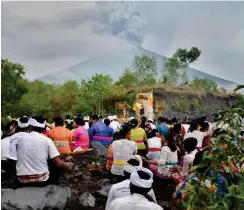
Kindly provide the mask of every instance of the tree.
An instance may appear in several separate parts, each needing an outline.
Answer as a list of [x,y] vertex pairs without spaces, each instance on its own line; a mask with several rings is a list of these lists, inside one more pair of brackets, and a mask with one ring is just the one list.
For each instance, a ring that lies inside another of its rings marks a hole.
[[197,89],[201,89],[205,91],[206,92],[218,92],[218,87],[216,83],[217,82],[215,82],[211,80],[205,79],[207,78],[202,79],[195,77],[193,77],[195,78],[191,81],[190,86],[195,87]]
[[184,84],[189,82],[188,79],[186,71],[184,71],[182,75],[178,73],[178,69],[184,69],[188,67],[190,63],[191,63],[197,60],[199,57],[201,53],[201,52],[198,48],[194,47],[192,47],[189,51],[186,49],[179,48],[173,55],[171,58],[164,58],[163,75],[163,83],[166,84],[164,83],[171,85],[176,85],[178,82],[179,76],[181,76],[182,82]]
[[25,73],[24,68],[21,64],[13,63],[9,61],[6,59],[1,59],[1,71],[2,91],[1,100],[3,101],[1,102],[2,108],[2,112],[6,114],[7,110],[8,107],[19,100],[23,94],[25,94],[28,90],[27,85],[26,87],[27,82],[24,78]]
[[138,79],[135,73],[131,69],[127,68],[125,69],[123,74],[115,84],[120,85],[121,85],[126,88],[131,88],[136,87],[138,83]]
[[148,85],[154,84],[156,83],[157,67],[156,57],[151,57],[144,55],[141,56],[135,56],[134,58],[133,65],[133,69],[137,78],[138,78],[139,84],[150,84]]

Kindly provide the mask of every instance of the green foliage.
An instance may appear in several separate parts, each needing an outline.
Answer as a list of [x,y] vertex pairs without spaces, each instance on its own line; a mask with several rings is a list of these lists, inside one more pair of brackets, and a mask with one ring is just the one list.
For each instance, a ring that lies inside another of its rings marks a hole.
[[136,56],[134,57],[133,66],[133,70],[138,80],[139,84],[147,84],[151,85],[152,84],[156,84],[157,66],[156,58],[155,57],[151,57],[144,55],[140,56]]
[[187,73],[184,69],[184,71],[181,75],[181,79],[182,83],[181,81],[182,85],[185,85],[189,83],[190,81],[187,75]]
[[191,111],[194,110],[202,110],[202,108],[198,99],[190,100],[186,98],[183,97],[179,100],[174,102],[172,106],[172,109],[176,111],[185,112]]
[[27,81],[23,78],[25,74],[24,69],[24,68],[21,64],[13,63],[9,61],[6,59],[1,59],[1,80],[2,84],[1,98],[2,112],[6,114],[6,111],[9,106],[14,103],[18,101],[24,93],[26,93],[28,89],[26,85]]
[[[217,124],[223,123],[228,126],[223,127],[221,131],[214,137],[210,141],[210,149],[206,148],[203,157],[203,159],[197,167],[193,167],[193,172],[197,175],[198,179],[189,182],[184,192],[186,195],[186,201],[189,209],[195,209],[199,208],[215,210],[223,209],[227,210],[231,209],[240,210],[244,209],[244,171],[242,170],[238,173],[234,172],[234,165],[242,164],[244,160],[243,156],[244,146],[244,141],[240,137],[240,129],[243,125],[240,118],[244,116],[244,109],[231,107],[227,109],[219,111],[218,116],[219,121]],[[208,180],[211,181],[211,186],[223,187],[223,184],[226,186],[227,190],[221,197],[217,196],[216,190],[212,190],[204,185],[202,184]],[[218,176],[220,170],[224,172],[225,176],[225,182],[220,184]],[[206,168],[205,173],[199,173],[197,169],[205,167]],[[210,169],[213,176],[207,176]],[[234,138],[239,139],[237,144],[234,142]]]
[[121,85],[126,88],[133,88],[137,86],[138,82],[139,82],[137,77],[135,73],[131,69],[127,68],[125,69],[123,74],[115,84],[120,85]]
[[201,53],[201,52],[198,48],[194,47],[189,50],[185,49],[178,48],[171,58],[167,58],[164,60],[163,73],[163,80],[162,82],[163,84],[174,85],[178,84],[179,77],[181,76],[182,82],[182,84],[185,84],[189,82],[186,71],[184,71],[182,75],[178,72],[179,69],[183,69],[188,67],[190,63],[191,63],[197,60],[199,57]]
[[218,92],[218,88],[216,82],[206,79],[202,79],[195,77],[193,77],[195,78],[191,81],[190,86],[195,87],[197,89],[201,89],[208,93]]

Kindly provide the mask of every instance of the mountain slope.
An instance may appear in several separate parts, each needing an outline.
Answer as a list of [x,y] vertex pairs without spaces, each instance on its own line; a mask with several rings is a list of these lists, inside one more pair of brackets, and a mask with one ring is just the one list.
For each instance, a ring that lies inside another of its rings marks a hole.
[[[77,64],[66,69],[38,78],[40,80],[49,83],[63,83],[69,80],[77,80],[89,78],[95,73],[110,74],[113,79],[116,80],[122,75],[125,68],[131,68],[133,60],[135,55],[140,55],[144,54],[149,56],[153,56],[156,58],[159,72],[162,67],[163,61],[165,57],[159,54],[150,51],[140,47],[138,47],[131,51],[124,51],[116,53],[110,54],[104,54],[93,57],[83,62]],[[237,85],[234,82],[219,78],[200,71],[192,68],[187,68],[187,72],[189,79],[193,79],[193,77],[206,78],[214,81],[220,86],[222,86],[228,89],[231,89]]]

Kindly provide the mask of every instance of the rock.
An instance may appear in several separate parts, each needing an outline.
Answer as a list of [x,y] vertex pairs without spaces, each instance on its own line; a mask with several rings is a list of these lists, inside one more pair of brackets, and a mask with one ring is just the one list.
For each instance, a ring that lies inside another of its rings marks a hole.
[[70,156],[67,156],[63,159],[66,161],[71,161],[75,158],[74,157],[69,155]]
[[110,189],[112,185],[110,182],[110,180],[106,179],[102,179],[104,180],[100,180],[97,184],[100,188],[101,189],[96,192],[102,196],[107,197]]
[[25,210],[37,210],[35,209],[41,210],[46,209],[44,210],[59,209],[64,209],[65,205],[67,201],[71,196],[71,192],[70,188],[66,187],[62,187],[53,185],[49,185],[45,187],[27,187],[16,189],[17,190],[11,189],[1,189],[2,198],[1,201],[1,209],[10,210],[18,209]]
[[86,192],[82,194],[79,198],[80,205],[83,207],[94,207],[95,205],[95,200],[96,202],[94,195],[93,197],[90,193]]
[[87,181],[91,180],[91,173],[89,172],[87,172],[82,175],[82,179],[85,181]]

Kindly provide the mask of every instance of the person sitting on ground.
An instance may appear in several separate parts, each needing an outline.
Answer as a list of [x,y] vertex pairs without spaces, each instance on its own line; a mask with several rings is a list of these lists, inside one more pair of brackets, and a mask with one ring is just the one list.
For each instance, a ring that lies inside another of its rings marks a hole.
[[[130,177],[133,170],[142,168],[142,159],[135,155],[129,160],[128,160],[124,166],[124,174],[126,179],[123,181],[116,184],[112,185],[109,192],[105,210],[107,210],[109,207],[112,201],[115,199],[127,196],[131,195],[130,194]],[[156,200],[155,195],[153,190],[152,190],[148,192],[148,196],[150,196],[152,200],[156,203]]]
[[195,158],[195,156],[198,151],[196,148],[197,144],[197,139],[192,137],[191,137],[184,140],[184,148],[186,153],[185,154],[183,158],[183,167],[179,166],[176,167],[182,179],[180,180],[185,180],[190,173],[191,167],[193,166],[193,162]]
[[125,126],[122,126],[120,131],[120,135],[122,139],[114,141],[112,144],[113,162],[112,168],[111,169],[111,173],[115,175],[124,176],[124,165],[133,155],[137,153],[137,144],[134,142],[129,140],[131,135],[131,131],[130,127],[123,125]]
[[67,128],[63,127],[64,125],[64,121],[61,117],[57,117],[54,119],[55,127],[50,130],[48,134],[48,137],[53,140],[54,143],[60,154],[64,154],[71,153],[70,145],[72,141],[72,137],[70,132]]
[[176,147],[174,139],[172,135],[168,135],[164,144],[161,150],[160,156],[159,160],[147,160],[145,161],[149,163],[150,171],[151,169],[154,173],[156,175],[161,178],[172,179],[175,174],[171,169],[175,166],[177,165],[178,161],[177,147]]
[[45,128],[45,120],[41,117],[32,117],[29,122],[31,126],[31,133],[24,136],[20,136],[11,143],[10,148],[10,153],[11,159],[16,161],[16,165],[17,177],[16,183],[18,187],[31,186],[44,186],[48,184],[59,184],[60,173],[60,169],[65,169],[72,170],[73,164],[69,164],[62,161],[59,156],[60,155],[54,144],[52,140],[45,136],[41,135]]
[[106,136],[111,138],[112,139],[113,134],[114,136],[114,129],[110,127],[111,121],[110,120],[106,118],[105,120],[104,118],[104,124],[105,124],[107,128],[107,132]]
[[132,129],[131,130],[131,135],[130,140],[136,142],[137,144],[138,154],[141,155],[146,155],[147,151],[146,150],[146,144],[145,146],[147,139],[147,137],[145,132],[144,129],[138,127],[138,120],[136,119],[132,119],[130,123]]
[[196,121],[192,121],[190,127],[190,131],[192,132],[189,132],[184,136],[184,140],[188,138],[193,138],[197,139],[197,149],[202,149],[202,144],[204,136],[204,133],[200,131],[200,127],[201,128],[198,121],[194,120]]
[[15,164],[12,160],[11,162],[11,155],[16,156],[16,151],[14,151],[14,154],[10,154],[10,142],[12,142],[16,140],[19,136],[24,136],[29,135],[30,129],[29,118],[27,117],[22,117],[17,120],[17,128],[15,134],[14,134],[3,139],[2,138],[1,145],[1,168],[4,172],[4,177],[14,177],[16,173]]
[[155,129],[153,130],[148,134],[148,138],[147,142],[148,148],[147,158],[150,160],[159,160],[160,158],[162,143],[162,139],[158,137],[156,137],[157,135],[158,130]]
[[163,208],[155,203],[154,202],[150,202],[147,198],[148,192],[151,191],[152,187],[153,179],[153,175],[151,171],[145,168],[141,168],[136,170],[136,169],[131,173],[130,180],[130,189],[131,195],[120,198],[113,200],[108,208],[108,210],[132,210],[136,208],[142,210],[163,210]]
[[80,147],[82,149],[88,149],[89,147],[90,142],[89,141],[89,136],[88,132],[84,127],[85,123],[82,118],[81,118],[78,117],[73,120],[73,125],[74,130],[72,138],[71,150],[73,151],[77,148]]
[[92,148],[94,143],[96,142],[101,144],[107,148],[110,144],[112,140],[111,138],[106,136],[107,132],[107,128],[105,124],[101,121],[99,119],[97,115],[93,115],[95,116],[92,116],[92,123],[93,123],[89,129],[88,128],[89,135],[91,142]]
[[166,122],[166,119],[165,118],[161,116],[161,117],[158,118],[158,123],[159,123],[157,127],[158,132],[159,130],[159,135],[163,136],[168,134],[168,130],[169,130],[168,126]]

